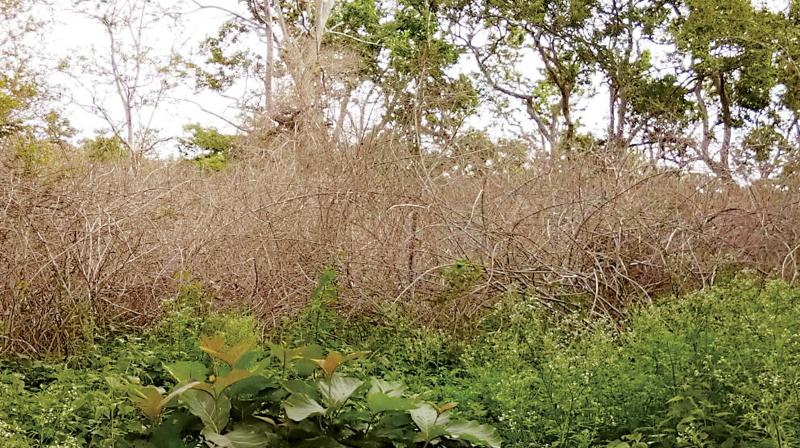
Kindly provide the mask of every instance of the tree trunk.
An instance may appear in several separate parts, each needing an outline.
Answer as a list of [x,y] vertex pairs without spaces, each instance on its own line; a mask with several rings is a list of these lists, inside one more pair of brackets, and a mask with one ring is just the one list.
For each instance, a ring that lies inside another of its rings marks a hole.
[[265,94],[265,113],[269,120],[274,113],[273,94],[272,90],[273,82],[274,45],[272,23],[272,13],[270,0],[264,0],[264,17],[266,36],[267,41],[264,82]]

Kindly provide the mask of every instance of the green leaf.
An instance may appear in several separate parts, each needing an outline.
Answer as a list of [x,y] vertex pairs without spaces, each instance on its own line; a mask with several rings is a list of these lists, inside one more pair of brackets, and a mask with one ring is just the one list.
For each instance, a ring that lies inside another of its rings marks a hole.
[[381,379],[373,378],[371,384],[372,384],[371,391],[381,392],[391,397],[400,397],[406,392],[406,387],[402,383],[398,382],[392,382],[386,381]]
[[325,409],[316,401],[303,394],[292,394],[284,403],[284,407],[288,416],[291,420],[299,422],[313,415],[320,415],[325,413]]
[[414,409],[418,407],[418,403],[413,399],[403,398],[402,396],[405,391],[405,387],[402,383],[396,382],[390,382],[378,379],[373,379],[371,388],[367,395],[367,405],[374,413],[389,411],[406,411]]
[[217,377],[213,384],[213,389],[217,395],[221,394],[225,389],[232,385],[249,378],[253,377],[254,373],[245,370],[235,369],[222,376]]
[[613,441],[606,445],[606,448],[631,448],[629,443],[624,441],[618,440],[617,441]]
[[250,339],[243,341],[238,344],[223,351],[224,343],[224,337],[217,335],[204,338],[201,343],[201,349],[209,355],[222,361],[229,365],[231,368],[235,368],[241,359],[250,352],[255,345],[256,341],[254,339]]
[[314,386],[314,384],[308,381],[300,380],[289,380],[284,384],[284,388],[288,391],[293,394],[304,394],[313,397],[315,397],[317,393],[317,390]]
[[449,436],[453,438],[467,441],[474,445],[491,447],[492,448],[500,448],[501,444],[501,440],[495,428],[487,425],[483,425],[473,421],[462,422],[447,424],[446,429]]
[[178,383],[184,383],[194,381],[205,381],[208,375],[208,368],[203,363],[195,361],[180,361],[171,364],[165,365],[165,368],[172,377],[176,379]]
[[363,382],[355,378],[342,376],[338,374],[335,374],[328,379],[320,380],[318,386],[324,400],[332,407],[338,407],[345,403],[350,397],[363,383]]
[[234,397],[245,395],[254,395],[259,393],[266,389],[279,387],[274,382],[262,375],[255,375],[237,382],[226,389],[229,396]]
[[288,367],[292,365],[297,373],[302,376],[310,376],[319,366],[311,359],[317,359],[323,357],[323,350],[321,346],[314,344],[293,349],[289,349],[281,345],[269,343],[272,356],[279,360],[281,367]]
[[231,403],[227,396],[223,395],[216,397],[212,394],[205,391],[194,389],[186,391],[181,397],[188,407],[191,413],[201,419],[207,431],[214,433],[220,433],[227,424],[230,417]]
[[237,425],[230,431],[225,434],[208,433],[204,435],[207,440],[222,448],[261,448],[270,446],[280,437],[269,431],[269,426],[261,423],[255,423],[253,424],[243,424]]
[[165,397],[163,399],[161,404],[162,408],[169,404],[173,399],[182,394],[188,390],[196,388],[205,384],[195,381],[190,383],[185,384],[175,389],[171,392]]
[[371,411],[376,413],[390,411],[406,411],[414,409],[418,406],[418,403],[411,399],[400,397],[392,397],[385,393],[370,391],[367,396],[367,404]]
[[297,446],[297,448],[347,448],[346,446],[341,444],[334,439],[328,436],[319,436],[300,442]]
[[427,403],[426,402],[409,412],[412,419],[421,431],[420,437],[421,441],[430,441],[435,438],[446,434],[447,432],[444,426],[448,423],[448,417],[439,415],[436,409],[431,405]]
[[162,402],[164,398],[161,390],[153,386],[136,388],[131,394],[131,399],[145,416],[153,420],[157,419],[161,414],[163,406]]
[[152,430],[149,440],[152,446],[156,448],[187,448],[186,444],[182,439],[181,435],[184,430],[194,419],[194,417],[184,412],[171,413],[161,424]]

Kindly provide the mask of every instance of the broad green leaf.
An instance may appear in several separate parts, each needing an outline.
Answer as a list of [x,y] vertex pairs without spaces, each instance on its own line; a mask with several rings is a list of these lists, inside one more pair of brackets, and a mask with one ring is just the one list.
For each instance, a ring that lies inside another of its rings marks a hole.
[[315,389],[314,384],[308,381],[298,380],[288,380],[283,387],[287,390],[293,394],[304,394],[312,397],[316,396],[317,392],[316,387]]
[[217,395],[221,394],[227,387],[254,376],[254,373],[245,370],[235,369],[222,376],[216,378],[213,384],[213,389]]
[[276,388],[277,386],[274,382],[262,375],[255,375],[237,382],[234,384],[228,387],[227,392],[229,396],[234,397],[242,395],[254,395],[266,389],[272,388]]
[[271,355],[277,359],[282,367],[286,368],[292,365],[299,375],[304,376],[310,376],[319,366],[311,359],[317,359],[323,357],[323,350],[321,346],[314,344],[293,349],[289,349],[281,345],[271,343],[269,346],[271,351]]
[[618,440],[617,441],[613,441],[606,445],[606,448],[631,448],[629,443],[624,441]]
[[373,378],[371,382],[371,391],[381,392],[391,397],[400,397],[406,392],[406,387],[402,383],[398,382],[392,382],[386,381],[381,379]]
[[217,397],[205,391],[194,389],[186,391],[181,397],[188,407],[191,413],[201,419],[206,429],[213,433],[220,433],[227,424],[230,416],[231,406],[230,400],[224,394]]
[[162,392],[160,389],[153,386],[137,387],[132,391],[131,398],[133,401],[145,416],[153,420],[157,419],[161,414],[163,406],[162,403],[164,397]]
[[188,448],[181,435],[184,430],[190,423],[194,421],[194,417],[188,413],[180,412],[170,414],[167,418],[165,418],[159,426],[153,429],[150,436],[150,441],[155,448]]
[[367,405],[374,413],[389,411],[406,411],[414,409],[418,406],[415,400],[401,397],[405,391],[405,387],[402,383],[396,382],[390,382],[373,378],[371,388],[367,395]]
[[427,403],[423,403],[415,409],[411,410],[409,413],[412,419],[421,431],[420,437],[421,441],[430,441],[435,438],[446,434],[445,426],[448,422],[447,416],[441,416],[433,406]]
[[316,401],[303,394],[292,394],[284,403],[284,407],[288,416],[291,420],[299,422],[313,415],[325,414],[325,409]]
[[297,448],[347,448],[346,446],[341,444],[334,439],[328,436],[320,436],[300,442],[298,445],[297,443]]
[[195,361],[180,361],[172,364],[165,365],[165,368],[172,377],[176,379],[178,383],[183,383],[195,381],[205,381],[208,375],[208,368],[203,363]]
[[304,358],[300,358],[295,360],[293,364],[293,370],[299,375],[303,377],[308,377],[314,374],[315,371],[319,368],[315,361],[311,359]]
[[269,426],[261,423],[255,423],[253,424],[241,424],[236,426],[230,431],[224,434],[210,433],[204,434],[205,438],[221,448],[262,448],[270,446],[279,436],[269,431]]
[[163,399],[161,404],[162,408],[168,404],[176,397],[180,395],[189,389],[193,389],[203,384],[197,381],[185,384],[175,389],[169,394],[165,397]]
[[446,427],[449,436],[453,438],[467,441],[474,445],[491,447],[492,448],[500,448],[501,444],[501,440],[495,428],[487,425],[483,425],[473,421],[450,423]]
[[207,337],[202,340],[201,349],[212,357],[219,359],[228,364],[231,368],[235,368],[244,355],[248,353],[255,345],[255,339],[250,339],[246,340],[228,349],[223,351],[224,343],[224,338],[218,334],[214,336]]
[[383,392],[377,391],[370,391],[367,395],[367,404],[370,410],[376,413],[390,411],[406,411],[414,409],[418,406],[418,403],[411,399],[401,397],[391,396]]
[[318,386],[323,398],[330,406],[335,407],[340,406],[349,399],[352,394],[364,383],[356,378],[341,376],[343,375],[335,374],[332,377],[319,381]]

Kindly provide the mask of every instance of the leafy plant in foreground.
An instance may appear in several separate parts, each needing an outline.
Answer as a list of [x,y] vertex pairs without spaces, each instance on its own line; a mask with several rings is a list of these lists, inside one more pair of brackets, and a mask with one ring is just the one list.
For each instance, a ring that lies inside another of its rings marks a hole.
[[500,448],[500,440],[494,428],[471,421],[450,419],[454,403],[435,405],[407,395],[403,384],[374,378],[362,379],[342,374],[342,366],[359,357],[362,353],[342,354],[333,350],[323,357],[320,346],[309,346],[292,349],[272,344],[268,356],[256,349],[253,341],[245,341],[228,348],[221,336],[204,338],[201,347],[213,360],[211,367],[199,362],[178,362],[165,366],[177,383],[169,392],[154,386],[142,386],[134,378],[126,383],[115,379],[108,379],[115,386],[125,388],[142,413],[153,423],[146,441],[138,441],[139,446],[164,447],[186,447],[204,443],[210,447],[265,447],[269,446],[350,447],[481,446]]

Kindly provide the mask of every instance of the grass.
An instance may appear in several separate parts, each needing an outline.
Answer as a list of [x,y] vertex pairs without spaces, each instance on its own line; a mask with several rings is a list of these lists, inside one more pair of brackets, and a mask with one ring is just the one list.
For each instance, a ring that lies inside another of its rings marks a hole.
[[[326,306],[311,307],[265,337],[292,343],[321,342],[330,350],[370,350],[370,355],[352,367],[360,374],[400,379],[424,398],[435,402],[456,401],[461,415],[496,425],[508,447],[635,447],[800,446],[800,290],[784,283],[739,279],[727,284],[634,311],[627,322],[589,321],[577,314],[554,319],[533,300],[510,295],[498,302],[469,337],[411,325],[409,318],[399,310],[348,320]],[[175,361],[204,359],[197,343],[200,334],[223,332],[236,339],[257,333],[255,320],[243,314],[224,316],[200,312],[188,302],[149,332],[100,339],[84,354],[59,362],[25,360],[7,361],[0,368],[0,432],[7,447],[50,446],[125,446],[126,437],[144,433],[147,424],[128,401],[105,383],[108,376],[137,376],[145,384],[170,385],[162,364]]]

